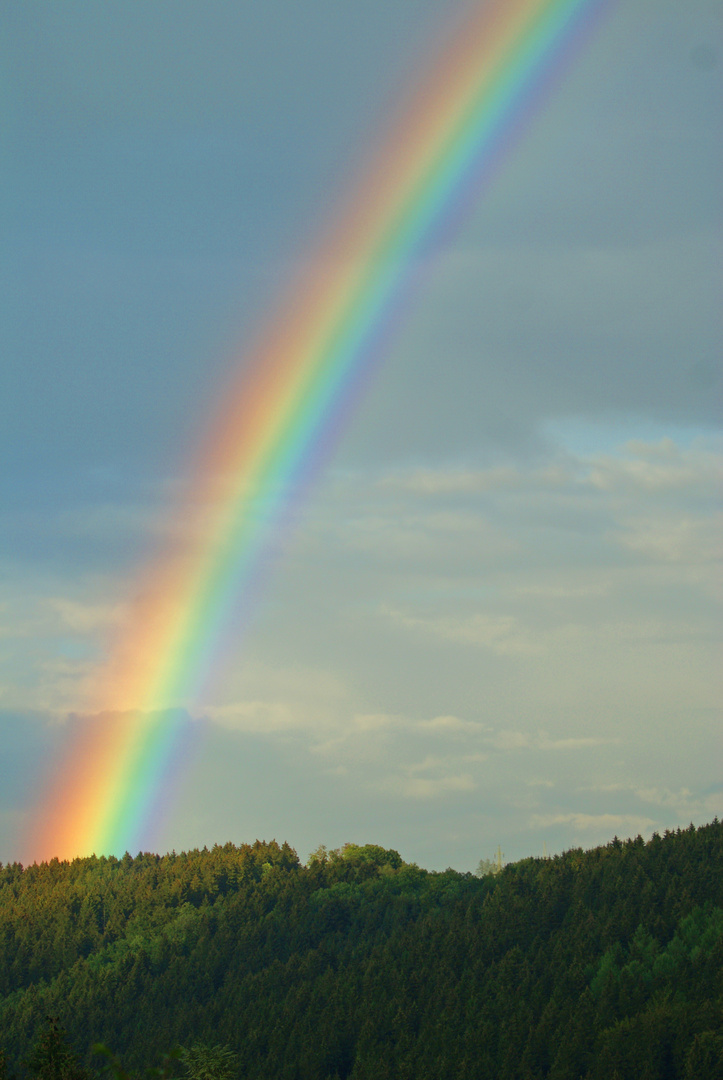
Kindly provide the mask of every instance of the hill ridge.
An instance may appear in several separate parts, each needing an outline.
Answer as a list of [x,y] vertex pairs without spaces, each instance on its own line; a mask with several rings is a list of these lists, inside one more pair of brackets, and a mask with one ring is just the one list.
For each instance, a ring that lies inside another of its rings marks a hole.
[[59,1017],[77,1051],[90,1065],[89,1046],[103,1040],[133,1069],[153,1063],[175,1043],[225,1043],[239,1055],[242,1077],[326,1078],[427,1077],[550,1077],[554,1080],[659,1077],[703,1080],[723,1063],[723,828],[717,819],[708,825],[570,851],[546,858],[526,858],[482,878],[455,870],[428,871],[377,845],[349,845],[331,852],[321,847],[303,865],[290,845],[273,841],[116,858],[97,857],[0,868],[0,1042],[13,1064],[26,1057],[48,1014]]

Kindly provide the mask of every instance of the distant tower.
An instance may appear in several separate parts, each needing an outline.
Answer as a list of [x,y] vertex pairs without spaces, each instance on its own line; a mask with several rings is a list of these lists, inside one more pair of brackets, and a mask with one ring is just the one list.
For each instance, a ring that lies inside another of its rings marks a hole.
[[543,838],[543,858],[546,859],[548,858],[548,854],[547,849],[546,842]]
[[503,854],[499,845],[495,857],[495,866],[494,873],[497,874],[501,873],[503,864],[502,862]]

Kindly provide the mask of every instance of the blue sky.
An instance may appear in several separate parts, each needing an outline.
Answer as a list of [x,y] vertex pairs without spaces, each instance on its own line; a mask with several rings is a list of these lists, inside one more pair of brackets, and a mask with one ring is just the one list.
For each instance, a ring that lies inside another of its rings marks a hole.
[[[427,866],[469,869],[501,845],[509,858],[556,850],[720,816],[720,546],[721,522],[720,131],[723,19],[714,0],[620,0],[559,83],[452,243],[441,253],[274,570],[248,636],[224,641],[208,696],[190,722],[193,747],[154,845],[162,849],[277,836],[306,854],[320,843],[380,842]],[[245,343],[310,251],[328,210],[373,147],[386,115],[465,5],[434,0],[186,3],[9,2],[0,16],[3,179],[0,501],[0,859],[29,856],[18,843],[25,814],[57,761],[85,683],[126,616],[129,583],[168,525],[168,508]]]

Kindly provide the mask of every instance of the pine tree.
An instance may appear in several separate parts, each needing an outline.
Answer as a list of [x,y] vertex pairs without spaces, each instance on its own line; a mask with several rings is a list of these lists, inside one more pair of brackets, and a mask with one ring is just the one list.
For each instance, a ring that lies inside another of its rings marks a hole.
[[34,1080],[89,1080],[89,1074],[80,1064],[68,1041],[66,1032],[60,1025],[58,1018],[48,1016],[46,1027],[39,1036],[30,1055],[24,1064]]
[[200,1043],[196,1043],[189,1048],[181,1051],[181,1060],[188,1080],[231,1080],[239,1074],[238,1058],[228,1046],[218,1045],[211,1046]]

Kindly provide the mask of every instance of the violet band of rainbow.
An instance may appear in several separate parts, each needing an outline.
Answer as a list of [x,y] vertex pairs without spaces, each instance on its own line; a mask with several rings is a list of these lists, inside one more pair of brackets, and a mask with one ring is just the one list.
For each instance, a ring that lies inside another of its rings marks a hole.
[[214,418],[188,503],[188,516],[198,522],[194,540],[147,570],[138,614],[111,659],[89,711],[105,715],[89,725],[37,817],[33,841],[40,857],[120,853],[141,847],[183,723],[183,708],[192,708],[229,615],[257,589],[260,569],[290,508],[328,455],[341,416],[348,412],[366,372],[375,365],[424,268],[443,246],[460,217],[460,206],[470,202],[499,164],[515,131],[540,105],[542,91],[577,53],[606,2],[602,0],[495,0],[478,6],[431,71],[421,72],[416,92],[367,168],[297,286],[282,302],[255,350],[221,415]]

